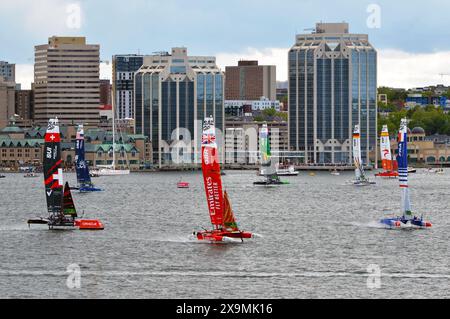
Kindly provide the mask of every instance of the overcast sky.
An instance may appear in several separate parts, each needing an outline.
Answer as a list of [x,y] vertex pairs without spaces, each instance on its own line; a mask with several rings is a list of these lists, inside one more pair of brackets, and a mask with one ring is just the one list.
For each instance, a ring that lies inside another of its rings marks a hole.
[[[401,0],[393,1],[337,0],[333,1],[317,0],[130,0],[83,0],[79,1],[63,0],[0,0],[0,59],[17,64],[17,82],[22,82],[24,87],[28,87],[33,77],[34,45],[46,43],[50,35],[77,35],[86,36],[89,43],[101,45],[101,60],[110,62],[112,54],[135,53],[151,54],[156,51],[168,51],[175,46],[186,46],[190,55],[215,55],[221,68],[227,65],[235,65],[240,58],[257,58],[262,64],[276,64],[278,80],[287,80],[287,50],[293,45],[296,33],[310,33],[309,29],[314,27],[316,22],[348,22],[352,33],[366,33],[379,54],[379,85],[384,85],[404,88],[442,83],[450,86],[450,76],[438,74],[450,74],[450,2],[439,0]],[[102,66],[102,77],[110,78],[110,67],[105,62]]]

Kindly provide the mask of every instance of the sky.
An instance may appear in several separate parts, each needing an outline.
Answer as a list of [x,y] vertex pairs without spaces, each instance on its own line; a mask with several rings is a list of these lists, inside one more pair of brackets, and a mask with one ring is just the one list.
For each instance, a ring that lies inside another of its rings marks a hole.
[[378,50],[378,85],[407,88],[443,83],[450,86],[450,20],[448,16],[450,1],[434,0],[398,0],[394,1],[378,0],[221,0],[64,0],[0,0],[0,59],[16,64],[16,81],[28,88],[33,78],[34,46],[46,43],[48,38],[53,35],[86,36],[88,43],[101,45],[101,78],[111,78],[111,56],[115,54],[133,53],[150,54],[157,51],[167,51],[176,46],[186,46],[190,55],[216,55],[218,65],[223,69],[228,65],[236,65],[240,59],[258,59],[261,64],[276,64],[278,81],[287,80],[287,52],[294,43],[296,33],[310,33],[316,22],[349,22],[350,32],[368,34],[370,42]]

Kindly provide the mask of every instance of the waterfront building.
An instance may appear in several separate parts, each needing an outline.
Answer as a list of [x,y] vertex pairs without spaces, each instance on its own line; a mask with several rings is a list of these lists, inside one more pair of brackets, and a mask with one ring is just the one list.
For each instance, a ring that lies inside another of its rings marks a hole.
[[[450,165],[450,136],[446,135],[438,135],[438,134],[427,136],[424,129],[420,127],[416,127],[411,130],[408,130],[408,154],[411,164],[418,163],[432,165]],[[398,154],[398,146],[397,139],[395,138],[391,140],[392,154]]]
[[108,105],[112,105],[112,98],[111,93],[112,95],[112,88],[110,80],[106,79],[101,79],[100,82],[100,104],[101,106]]
[[376,161],[378,155],[377,148],[377,52],[369,42],[368,35],[349,33],[348,23],[318,23],[314,32],[310,34],[300,34],[296,36],[296,42],[289,52],[288,60],[289,78],[289,145],[291,151],[305,152],[305,161],[312,164],[331,163],[352,163],[352,133],[355,125],[360,123],[361,131],[361,143],[362,157],[365,164]]
[[268,109],[274,109],[277,111],[281,111],[281,106],[280,101],[272,101],[262,96],[260,99],[252,101],[240,100],[227,100],[224,102],[225,108],[225,113],[230,115],[237,116],[242,116],[246,113],[251,113],[257,111],[262,111]]
[[12,64],[5,61],[0,61],[0,78],[3,77],[5,82],[15,82],[15,64]]
[[0,75],[0,129],[5,128],[8,124],[10,118],[15,115],[15,90],[16,86],[15,82],[11,82],[7,81],[2,77]]
[[270,100],[276,100],[276,66],[272,65],[259,65],[257,61],[239,61],[237,66],[227,66],[225,71],[226,77],[226,100],[258,100],[262,97],[266,97]]
[[[220,150],[223,143],[224,121],[224,75],[217,65],[215,57],[199,56],[188,56],[186,47],[173,48],[171,53],[161,52],[144,58],[144,65],[136,72],[134,89],[135,97],[135,133],[149,136],[153,146],[153,162],[161,167],[179,164],[197,164],[201,163],[200,151],[201,147],[202,124],[206,116],[213,116],[217,131],[217,140]],[[173,150],[172,145],[183,148],[182,159]]]
[[113,105],[117,119],[135,118],[134,109],[134,76],[136,72],[143,65],[144,55],[126,54],[124,55],[114,55],[112,61],[113,74],[112,83],[112,87]]
[[[6,128],[0,130],[0,167],[6,167],[16,169],[21,166],[34,166],[38,168],[42,166],[43,154],[45,141],[44,140],[46,130],[46,126],[39,126],[28,129],[23,129],[17,126],[13,117]],[[142,135],[128,134],[122,134],[117,137],[115,150],[117,167],[128,167],[132,170],[138,170],[149,165],[152,155],[152,149],[151,144],[148,138]],[[94,168],[98,165],[111,165],[113,158],[112,132],[106,130],[90,127],[85,127],[86,153],[86,159],[91,167]],[[77,125],[67,125],[63,124],[60,128],[62,141],[61,142],[63,166],[67,168],[73,168],[75,159],[75,148]]]
[[267,124],[269,129],[269,138],[272,154],[283,162],[288,156],[288,123],[284,121],[271,121],[265,122],[249,121],[235,120],[231,119],[226,121],[225,140],[225,164],[233,164],[256,165],[259,163],[259,130],[262,128],[263,124]]
[[54,36],[49,39],[47,44],[35,46],[35,66],[34,75],[35,97],[35,114],[34,118],[37,123],[43,125],[47,123],[50,118],[58,117],[60,123],[72,124],[70,123],[99,124],[100,91],[99,86],[99,68],[100,60],[99,55],[100,45],[86,44],[86,37],[58,37]]

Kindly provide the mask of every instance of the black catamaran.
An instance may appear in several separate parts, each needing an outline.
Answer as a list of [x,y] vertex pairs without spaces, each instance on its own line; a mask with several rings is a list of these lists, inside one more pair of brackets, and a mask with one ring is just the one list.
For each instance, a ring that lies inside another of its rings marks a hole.
[[75,207],[68,182],[64,188],[63,179],[62,163],[61,154],[61,139],[58,122],[58,119],[50,119],[48,125],[45,137],[45,145],[43,165],[44,171],[44,180],[48,214],[48,218],[37,218],[28,220],[28,224],[45,224],[49,226],[49,229],[58,229],[73,228],[99,230],[104,228],[102,223],[97,220],[81,220],[77,219],[77,215]]

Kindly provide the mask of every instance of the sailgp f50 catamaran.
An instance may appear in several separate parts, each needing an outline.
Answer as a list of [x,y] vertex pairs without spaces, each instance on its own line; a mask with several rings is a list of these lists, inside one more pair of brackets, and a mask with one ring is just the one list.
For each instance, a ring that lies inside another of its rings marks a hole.
[[259,138],[260,153],[261,159],[261,164],[260,175],[267,177],[264,181],[260,181],[254,182],[254,185],[259,186],[271,186],[287,184],[289,183],[281,181],[277,173],[277,166],[275,162],[272,158],[270,143],[269,138],[269,130],[267,124],[263,124],[262,128],[260,129]]
[[79,125],[77,130],[76,141],[76,153],[75,157],[76,163],[76,171],[78,186],[80,192],[94,192],[103,191],[100,189],[95,187],[91,181],[91,177],[89,172],[89,168],[86,160],[85,159],[85,147],[84,132],[83,125]]
[[356,168],[355,173],[356,180],[352,183],[356,186],[368,186],[376,183],[375,182],[371,182],[366,176],[363,166],[361,154],[361,146],[360,129],[360,125],[355,125],[355,129],[353,135],[353,152],[354,164]]
[[381,220],[381,223],[391,228],[400,228],[404,226],[423,228],[427,228],[432,227],[431,222],[424,221],[423,217],[414,216],[411,209],[408,179],[408,160],[407,137],[408,124],[407,119],[402,119],[398,136],[398,157],[397,155],[399,177],[400,187],[402,191],[402,210],[403,216],[394,218],[390,218]]
[[391,149],[390,139],[389,135],[388,126],[384,125],[382,129],[380,141],[380,147],[382,163],[383,171],[374,176],[388,178],[398,178],[398,173],[397,171],[398,167],[397,162],[393,160]]
[[67,182],[64,188],[61,154],[61,144],[60,132],[58,123],[58,119],[50,119],[45,137],[44,164],[44,177],[48,214],[48,218],[38,218],[28,220],[28,224],[43,224],[48,225],[49,229],[58,229],[75,228],[89,230],[102,230],[105,226],[98,220],[85,220],[77,219],[77,215],[71,194],[69,185]]
[[198,240],[202,240],[212,242],[225,242],[252,238],[252,234],[248,232],[244,232],[239,229],[229,201],[227,193],[222,191],[222,185],[218,149],[216,142],[215,127],[213,117],[205,118],[203,127],[202,144],[202,168],[207,201],[213,230],[209,231],[207,230],[194,233]]

